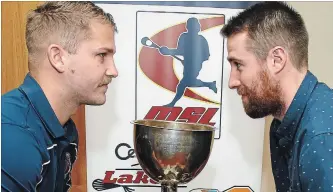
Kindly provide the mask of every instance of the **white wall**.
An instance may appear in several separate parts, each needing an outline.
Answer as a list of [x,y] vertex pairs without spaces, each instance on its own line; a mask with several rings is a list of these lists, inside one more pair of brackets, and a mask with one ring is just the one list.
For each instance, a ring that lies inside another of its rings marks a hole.
[[[309,67],[312,72],[317,76],[319,80],[324,82],[333,88],[333,38],[333,2],[289,2],[291,6],[295,8],[302,16],[305,22],[309,35]],[[262,185],[261,192],[271,192],[275,191],[275,187],[271,169],[270,156],[268,135],[269,131],[269,126],[272,118],[268,117],[266,121],[265,140],[264,145],[263,168],[262,181]]]

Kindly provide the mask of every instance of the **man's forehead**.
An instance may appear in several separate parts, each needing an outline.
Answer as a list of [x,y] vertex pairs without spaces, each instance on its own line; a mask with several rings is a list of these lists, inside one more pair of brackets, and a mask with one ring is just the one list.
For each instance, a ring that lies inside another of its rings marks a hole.
[[111,40],[112,41],[108,40],[106,41],[102,39],[91,38],[89,39],[82,41],[80,46],[81,48],[90,50],[96,52],[106,52],[115,54],[116,50],[115,42]]
[[112,49],[110,48],[115,49],[115,45],[114,47],[115,41],[114,33],[115,34],[114,28],[109,24],[103,24],[96,22],[95,22],[90,25],[90,38],[88,38],[92,41],[95,41],[99,43],[100,44],[104,44],[102,45]]
[[239,33],[238,33],[231,36],[227,39],[227,46],[228,50],[233,50],[239,48],[245,47],[248,37],[247,38],[247,33],[243,32]]
[[104,38],[112,38],[110,39],[114,40],[115,29],[114,28],[111,24],[107,23],[101,23],[101,22],[97,20],[94,20],[90,22],[89,29],[91,36],[91,38],[97,38],[95,39]]

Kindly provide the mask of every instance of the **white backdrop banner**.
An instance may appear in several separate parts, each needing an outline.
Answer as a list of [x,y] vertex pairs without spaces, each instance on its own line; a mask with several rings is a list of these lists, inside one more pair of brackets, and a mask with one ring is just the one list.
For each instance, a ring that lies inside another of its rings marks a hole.
[[[120,75],[113,81],[107,93],[107,103],[102,106],[86,106],[86,138],[88,186],[88,191],[108,191],[112,192],[123,191],[149,192],[160,191],[160,186],[150,179],[142,170],[135,156],[133,145],[133,126],[130,122],[137,119],[154,119],[209,124],[217,127],[214,144],[210,158],[206,166],[200,174],[188,184],[180,185],[178,191],[182,192],[197,191],[247,191],[260,191],[262,166],[262,159],[264,132],[264,119],[251,119],[245,113],[240,99],[235,90],[228,89],[228,82],[230,66],[227,60],[226,43],[220,34],[220,30],[228,19],[242,9],[145,5],[105,4],[99,4],[105,11],[110,13],[114,16],[119,32],[116,36],[116,49],[115,61]],[[160,52],[158,47],[163,47]]]

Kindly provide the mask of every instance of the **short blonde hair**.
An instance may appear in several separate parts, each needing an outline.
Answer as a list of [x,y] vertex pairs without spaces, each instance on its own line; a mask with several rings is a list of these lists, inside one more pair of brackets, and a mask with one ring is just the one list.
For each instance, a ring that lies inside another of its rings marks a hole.
[[67,51],[71,54],[75,54],[78,46],[81,41],[89,38],[90,27],[89,26],[92,19],[95,19],[104,24],[111,24],[117,33],[117,28],[112,15],[103,11],[104,10],[91,2],[77,1],[53,1],[51,2],[47,2],[37,7],[37,9],[33,10],[28,14],[26,28],[26,43],[28,51],[29,63],[29,71],[31,67],[30,64],[37,54],[40,54],[42,49],[47,47],[51,43],[59,43]]

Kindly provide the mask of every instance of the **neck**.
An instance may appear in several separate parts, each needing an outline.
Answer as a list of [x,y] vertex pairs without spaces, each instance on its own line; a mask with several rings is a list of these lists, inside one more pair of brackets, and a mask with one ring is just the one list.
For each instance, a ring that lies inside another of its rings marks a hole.
[[61,82],[61,79],[54,76],[55,75],[44,74],[46,75],[39,74],[35,75],[31,74],[36,80],[42,89],[52,108],[61,125],[63,126],[70,118],[75,113],[79,106],[79,104],[74,102],[71,96],[65,94],[69,92],[66,91],[61,84],[56,82]]
[[281,121],[282,121],[290,106],[300,86],[306,75],[307,71],[308,70],[297,71],[296,69],[292,69],[283,74],[280,79],[282,93],[281,94],[282,102],[283,104],[281,113],[277,115],[274,115],[275,118],[280,120]]

